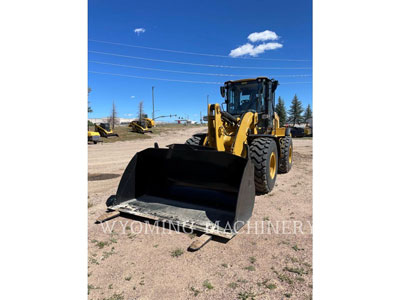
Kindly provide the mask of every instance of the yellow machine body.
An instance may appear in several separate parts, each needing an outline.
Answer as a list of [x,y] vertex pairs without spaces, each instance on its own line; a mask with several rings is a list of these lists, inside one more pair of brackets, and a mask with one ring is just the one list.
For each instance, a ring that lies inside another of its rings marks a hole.
[[155,121],[153,119],[149,118],[145,118],[146,124],[148,128],[152,128],[155,127]]
[[221,88],[221,95],[225,100],[226,110],[222,110],[223,106],[218,104],[208,104],[208,130],[206,134],[196,134],[185,143],[194,146],[203,146],[244,158],[250,158],[255,166],[255,174],[256,192],[261,193],[268,193],[273,189],[277,173],[288,173],[292,166],[293,144],[290,129],[280,126],[279,117],[274,110],[275,100],[275,91],[278,85],[276,80],[265,77],[228,81]]
[[132,131],[144,134],[144,133],[151,132],[153,132],[152,131],[148,129],[155,127],[155,122],[153,119],[145,117],[144,119],[143,117],[141,122],[140,120],[129,122],[131,123],[127,126],[132,128]]
[[101,142],[100,135],[98,132],[90,131],[88,131],[88,142],[94,142],[92,143],[97,144],[97,142]]
[[229,152],[235,155],[243,157],[247,156],[246,148],[244,147],[247,142],[247,136],[248,132],[255,134],[257,133],[256,125],[258,121],[258,113],[249,112],[245,113],[241,120],[238,117],[237,121],[240,121],[240,125],[234,124],[223,120],[221,112],[221,108],[219,104],[212,104],[208,106],[208,125],[207,146],[215,148],[219,151]]
[[312,136],[312,127],[311,127],[308,125],[306,125],[304,129],[304,135],[307,136]]
[[[246,147],[244,146],[248,145],[248,135],[251,134],[255,136],[258,134],[264,134],[268,132],[262,132],[262,128],[257,128],[258,118],[258,112],[246,112],[241,118],[237,118],[237,124],[223,120],[221,108],[219,104],[210,104],[208,107],[208,130],[207,137],[204,139],[203,144],[221,151],[229,152],[235,155],[243,157],[247,157]],[[286,127],[279,127],[279,116],[274,112],[273,129],[269,134],[277,139],[285,137],[286,131]]]
[[112,129],[110,128],[110,124],[108,123],[101,123],[99,124],[95,124],[95,131],[99,133],[101,137],[107,138],[113,136],[119,137],[118,136],[118,134],[114,133]]
[[88,131],[88,137],[97,137],[95,136],[100,137],[100,134],[97,132],[92,131]]

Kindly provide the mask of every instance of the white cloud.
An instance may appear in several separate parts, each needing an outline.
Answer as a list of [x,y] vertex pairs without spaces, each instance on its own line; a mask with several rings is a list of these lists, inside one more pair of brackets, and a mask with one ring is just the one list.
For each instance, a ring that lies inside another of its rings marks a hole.
[[265,43],[255,46],[249,43],[247,43],[235,49],[231,50],[229,56],[233,57],[237,57],[245,55],[249,55],[254,57],[266,51],[281,48],[284,46],[280,43],[272,42],[269,43]]
[[134,114],[129,113],[127,114],[125,114],[123,115],[129,117],[133,115]]
[[131,99],[134,99],[136,97],[134,96],[130,96]]
[[138,35],[140,35],[140,34],[145,32],[146,31],[145,28],[137,28],[133,30],[135,31],[134,32]]
[[248,37],[249,40],[254,43],[255,42],[260,41],[275,40],[279,39],[278,35],[274,32],[272,31],[266,30],[262,32],[257,32],[251,33]]
[[274,31],[266,30],[262,32],[254,32],[248,35],[247,39],[248,38],[252,43],[247,43],[240,46],[230,51],[229,56],[234,57],[238,57],[246,55],[249,55],[254,57],[266,51],[271,50],[282,48],[283,46],[281,43],[275,42],[262,43],[257,45],[251,44],[253,43],[271,40],[277,40],[280,38]]

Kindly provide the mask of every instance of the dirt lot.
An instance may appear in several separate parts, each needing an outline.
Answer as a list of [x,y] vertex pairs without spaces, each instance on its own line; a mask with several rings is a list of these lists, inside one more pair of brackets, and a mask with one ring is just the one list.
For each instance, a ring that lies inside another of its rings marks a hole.
[[105,201],[110,195],[115,194],[122,174],[129,161],[137,151],[150,147],[157,141],[161,147],[174,143],[182,143],[194,133],[199,132],[199,128],[189,128],[182,130],[164,133],[147,139],[92,145],[88,145],[89,163],[88,201],[89,213],[89,242],[88,279],[89,299],[125,300],[132,299],[312,299],[312,139],[294,139],[294,166],[288,174],[278,175],[275,188],[270,194],[256,197],[255,205],[250,224],[242,228],[241,233],[226,243],[211,241],[203,248],[196,252],[186,252],[187,248],[195,236],[185,233],[167,230],[162,234],[139,232],[144,223],[131,219],[119,217],[105,224],[114,225],[113,231],[104,232],[102,225],[94,224],[96,218],[106,211]]

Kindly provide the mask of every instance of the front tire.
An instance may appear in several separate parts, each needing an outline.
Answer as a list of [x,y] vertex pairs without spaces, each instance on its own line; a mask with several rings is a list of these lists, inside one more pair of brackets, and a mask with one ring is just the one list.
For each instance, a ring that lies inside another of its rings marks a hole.
[[265,194],[271,192],[275,184],[276,179],[278,171],[278,159],[277,146],[275,140],[270,138],[257,138],[252,141],[250,147],[250,156],[252,161],[254,165],[254,177],[256,192],[258,194]]
[[281,156],[279,160],[279,173],[288,173],[290,170],[292,166],[293,148],[293,142],[291,137],[290,136],[286,136],[286,137],[280,139],[281,152]]

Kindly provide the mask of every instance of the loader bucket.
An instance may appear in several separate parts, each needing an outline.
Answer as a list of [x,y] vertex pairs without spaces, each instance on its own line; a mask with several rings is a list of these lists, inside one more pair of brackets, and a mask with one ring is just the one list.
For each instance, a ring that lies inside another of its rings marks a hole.
[[109,198],[106,203],[110,208],[122,212],[158,221],[165,222],[227,238],[232,238],[251,216],[254,204],[255,195],[254,180],[254,168],[250,160],[231,154],[200,146],[173,144],[169,149],[149,148],[137,153],[129,163],[121,179],[116,195]]

